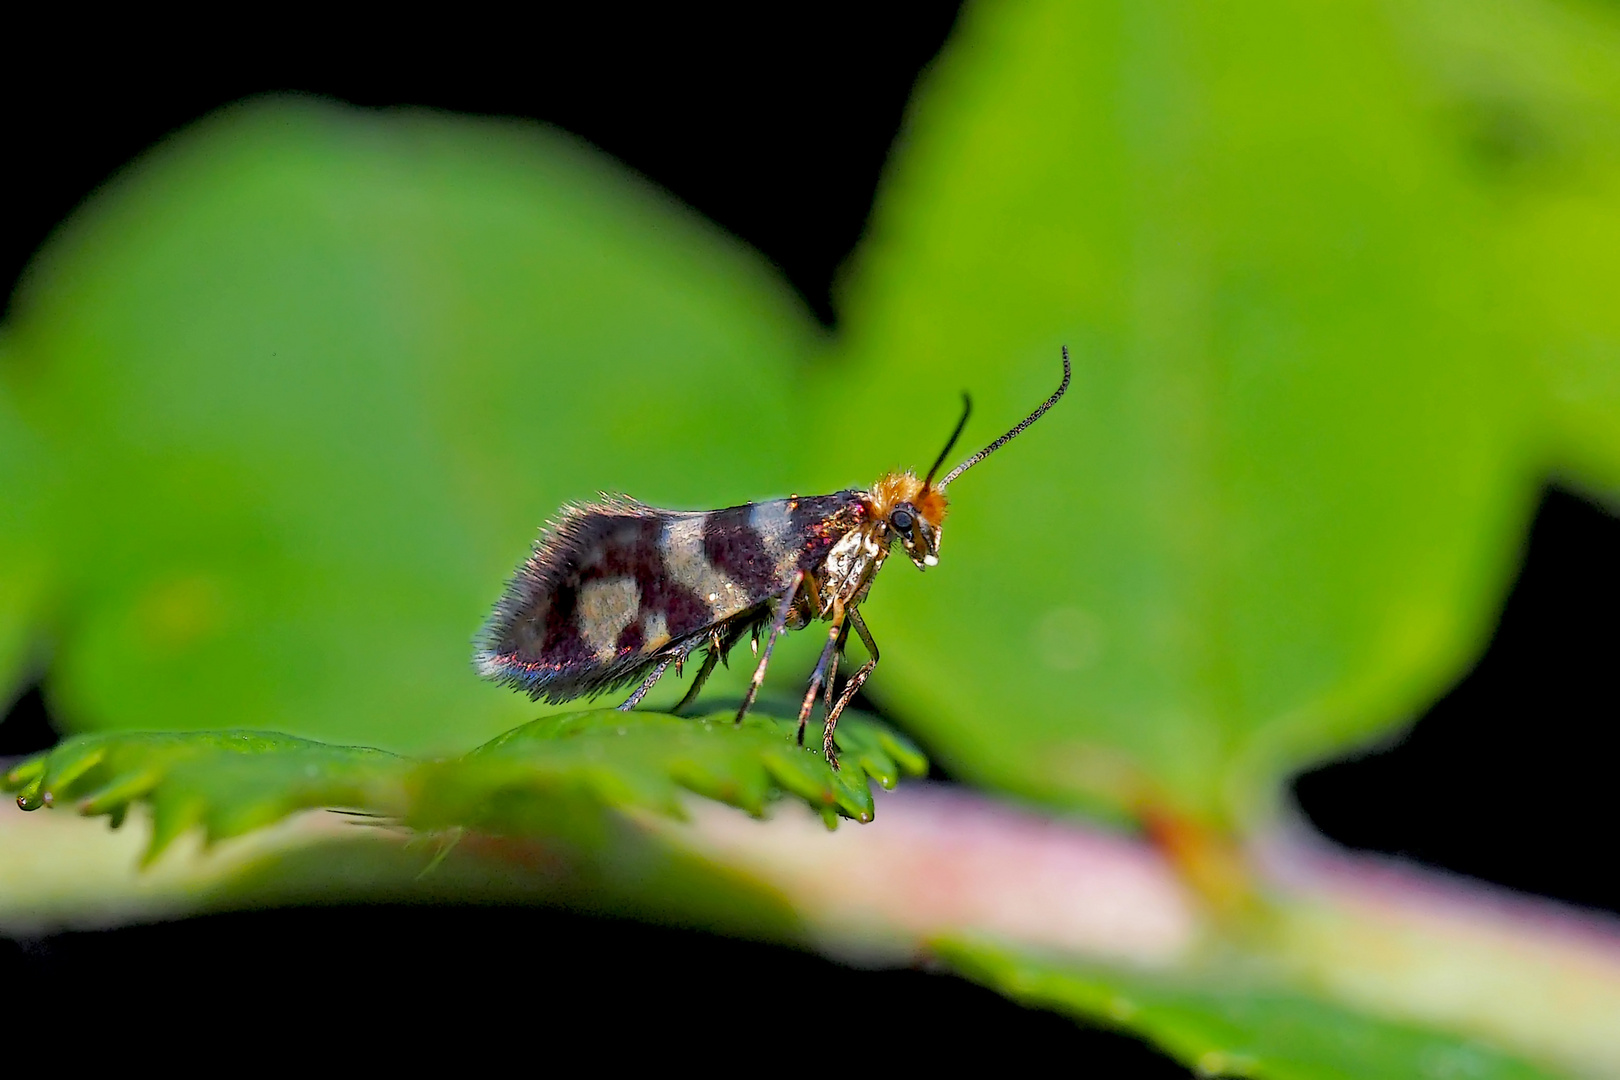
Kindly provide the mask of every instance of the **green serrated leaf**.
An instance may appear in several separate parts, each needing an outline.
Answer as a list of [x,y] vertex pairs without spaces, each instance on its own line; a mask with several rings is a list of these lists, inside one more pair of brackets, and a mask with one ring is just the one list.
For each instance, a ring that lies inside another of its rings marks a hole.
[[[525,831],[524,815],[536,811],[528,800],[584,790],[610,806],[680,815],[679,790],[689,790],[759,815],[771,799],[785,792],[804,799],[834,826],[840,813],[858,821],[871,821],[874,811],[867,773],[857,753],[850,765],[835,773],[817,752],[795,746],[795,723],[753,715],[739,728],[728,713],[693,719],[653,713],[598,710],[544,718],[504,734],[463,757],[427,765],[417,779],[413,822],[426,829],[458,825],[502,831]],[[884,728],[859,715],[847,715],[839,730],[845,748],[879,742]]]
[[241,731],[171,733],[107,733],[74,737],[9,771],[4,786],[20,791],[19,802],[26,809],[76,802],[81,814],[114,816],[120,822],[132,803],[146,801],[153,809],[153,834],[143,860],[149,864],[186,830],[201,825],[209,843],[267,825],[300,810],[327,807],[349,807],[394,814],[401,809],[400,775],[406,759],[368,748],[334,746],[276,733]]
[[130,803],[150,793],[162,778],[162,773],[155,770],[134,771],[117,777],[103,786],[87,793],[80,798],[78,805],[80,812],[88,816],[114,813],[125,811]]
[[[153,810],[153,835],[144,858],[149,864],[190,828],[201,827],[208,844],[252,831],[309,808],[344,808],[407,822],[429,831],[469,828],[519,835],[568,829],[557,808],[581,799],[599,809],[682,815],[681,792],[690,791],[760,815],[783,791],[801,796],[835,826],[839,813],[861,822],[873,820],[873,801],[860,755],[840,772],[832,771],[818,753],[795,747],[793,723],[754,716],[738,728],[729,714],[693,719],[655,713],[598,710],[547,717],[512,730],[459,758],[423,762],[369,748],[336,746],[265,732],[113,733],[79,736],[10,770],[4,781],[27,809],[77,801],[81,813],[123,816],[132,803],[145,801]],[[846,749],[880,742],[884,728],[859,715],[848,715],[840,732]]]

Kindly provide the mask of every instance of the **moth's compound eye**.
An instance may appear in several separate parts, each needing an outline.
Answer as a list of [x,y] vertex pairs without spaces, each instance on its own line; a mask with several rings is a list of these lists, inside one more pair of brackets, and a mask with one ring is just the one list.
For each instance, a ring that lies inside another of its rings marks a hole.
[[915,517],[905,509],[897,509],[890,515],[890,525],[909,540],[915,524]]

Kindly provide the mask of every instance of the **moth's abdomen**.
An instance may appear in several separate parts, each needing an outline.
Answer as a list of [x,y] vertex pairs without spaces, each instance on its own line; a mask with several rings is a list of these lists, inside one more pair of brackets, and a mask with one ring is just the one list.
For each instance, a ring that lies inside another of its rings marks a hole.
[[481,674],[553,701],[564,701],[630,682],[662,657],[690,652],[717,624],[756,612],[784,587],[828,523],[824,503],[839,497],[777,500],[706,513],[682,513],[659,510],[622,498],[565,510],[509,584],[479,640],[476,662]]

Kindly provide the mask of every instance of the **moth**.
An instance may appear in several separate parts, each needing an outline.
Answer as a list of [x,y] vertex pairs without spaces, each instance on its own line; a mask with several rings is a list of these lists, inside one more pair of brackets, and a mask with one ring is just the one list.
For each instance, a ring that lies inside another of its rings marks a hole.
[[[924,479],[909,470],[885,473],[870,489],[761,501],[705,513],[657,509],[623,496],[604,495],[599,501],[562,507],[508,584],[476,641],[475,666],[481,675],[555,704],[637,684],[619,709],[633,709],[673,664],[678,672],[694,651],[706,650],[700,666],[675,712],[690,707],[715,667],[746,635],[759,662],[736,716],[739,725],[755,701],[780,634],[826,621],[826,642],[805,691],[798,718],[799,745],[819,692],[826,691],[823,752],[830,765],[838,767],[834,735],[837,720],[878,664],[879,649],[859,610],[895,542],[920,571],[937,565],[947,508],[946,489],[960,476],[1031,426],[1062,398],[1070,383],[1069,353],[1062,348],[1063,380],[1055,392],[1026,418],[936,482],[934,478],[967,423],[972,403],[965,393],[961,418]],[[860,638],[869,656],[835,695],[838,667],[851,628]]]

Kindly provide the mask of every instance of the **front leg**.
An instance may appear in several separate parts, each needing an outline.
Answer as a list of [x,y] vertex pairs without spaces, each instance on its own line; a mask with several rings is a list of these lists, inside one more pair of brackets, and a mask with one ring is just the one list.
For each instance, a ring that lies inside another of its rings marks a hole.
[[841,601],[835,600],[833,614],[827,642],[813,672],[799,713],[797,739],[802,747],[807,720],[831,662],[835,656],[843,632],[846,610]]
[[825,684],[825,701],[826,709],[830,712],[834,703],[837,673],[845,650],[851,624],[846,620],[840,633],[837,646],[833,653],[828,669]]
[[848,618],[870,654],[870,659],[854,673],[826,719],[824,731],[824,757],[835,770],[839,767],[834,739],[834,730],[841,714],[875,668],[879,658],[879,650],[863,619],[855,608],[848,610]]
[[687,691],[671,711],[677,714],[681,713],[694,702],[721,657],[718,647],[711,646],[707,652],[703,661]]

